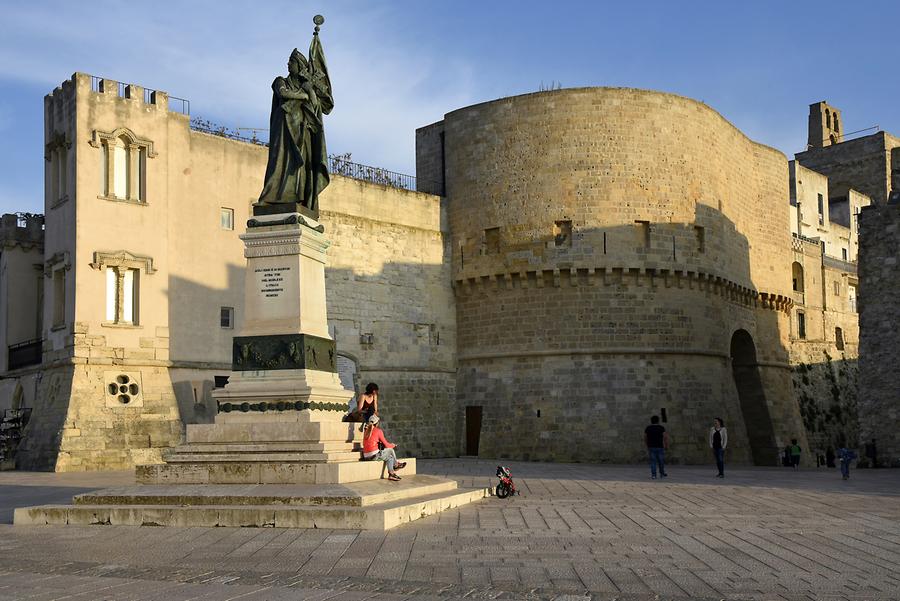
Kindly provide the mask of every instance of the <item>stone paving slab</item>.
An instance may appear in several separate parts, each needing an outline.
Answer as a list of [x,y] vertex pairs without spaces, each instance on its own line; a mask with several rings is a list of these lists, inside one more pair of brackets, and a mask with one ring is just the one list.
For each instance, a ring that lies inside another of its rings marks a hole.
[[[667,480],[650,481],[647,467],[508,463],[522,495],[506,500],[494,499],[431,516],[388,532],[207,528],[0,526],[0,599],[63,598],[138,599],[437,599],[632,600],[738,599],[795,601],[801,599],[881,600],[900,599],[900,470],[857,470],[846,483],[835,470],[729,469],[725,481],[713,479],[714,469],[672,466]],[[462,487],[491,486],[496,462],[465,460],[421,460],[418,472],[455,478]],[[19,474],[22,484],[5,472],[0,479],[0,512],[5,508],[6,492],[15,488],[51,491],[54,476]]]

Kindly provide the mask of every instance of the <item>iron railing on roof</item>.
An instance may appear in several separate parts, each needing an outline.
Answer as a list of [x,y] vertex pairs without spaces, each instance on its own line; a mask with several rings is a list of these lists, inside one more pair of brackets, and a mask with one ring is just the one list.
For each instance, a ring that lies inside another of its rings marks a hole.
[[[386,169],[353,162],[349,153],[341,155],[329,155],[328,160],[328,169],[330,173],[395,188],[402,189],[440,196],[444,195],[443,184]],[[190,122],[190,126],[193,130],[229,139],[268,147],[268,142],[257,136],[257,132],[269,132],[261,128],[229,128],[199,117],[193,117]],[[245,131],[252,132],[252,137],[239,133]]]
[[441,196],[443,195],[443,187],[437,182],[422,179],[414,176],[391,171],[383,168],[364,165],[350,161],[350,154],[345,155],[332,155],[328,157],[328,168],[331,173],[355,179],[391,187]]
[[[186,115],[190,115],[190,100],[168,95],[168,110]],[[155,104],[156,100],[155,95],[158,91],[150,88],[143,88],[143,102],[149,104]],[[105,78],[91,75],[91,90],[98,93],[103,92],[103,82]],[[123,98],[127,98],[129,93],[128,86],[130,85],[123,82],[114,82],[117,87],[116,92],[118,97]]]

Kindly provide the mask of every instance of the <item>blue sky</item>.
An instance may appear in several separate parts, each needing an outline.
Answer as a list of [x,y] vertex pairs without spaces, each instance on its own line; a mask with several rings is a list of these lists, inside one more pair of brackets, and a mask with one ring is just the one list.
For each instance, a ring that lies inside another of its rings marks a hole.
[[193,2],[140,3],[118,1],[0,2],[0,212],[43,210],[42,97],[76,70],[162,90],[191,101],[192,114],[232,127],[267,127],[271,79],[281,73],[292,48],[308,48],[314,13],[327,17],[321,34],[335,90],[336,107],[325,123],[330,153],[351,152],[356,161],[414,174],[414,128],[439,120],[444,113],[469,104],[538,90],[543,85],[640,87],[679,93],[706,102],[754,139],[792,155],[805,147],[808,104],[824,99],[843,110],[846,132],[877,125],[900,136],[900,80],[897,61],[900,51],[893,34],[900,19],[900,2],[691,2],[558,2],[318,1]]

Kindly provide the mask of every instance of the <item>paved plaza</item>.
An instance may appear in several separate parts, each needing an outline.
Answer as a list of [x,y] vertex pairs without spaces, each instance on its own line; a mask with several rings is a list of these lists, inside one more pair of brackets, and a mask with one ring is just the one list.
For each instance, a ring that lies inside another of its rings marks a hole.
[[[784,468],[747,468],[728,470],[726,480],[715,480],[713,467],[671,467],[669,479],[650,481],[647,467],[561,464],[509,463],[522,496],[504,500],[491,498],[384,532],[312,530],[90,526],[86,527],[15,527],[10,524],[14,506],[69,501],[72,494],[134,482],[128,472],[98,474],[0,473],[0,600],[176,600],[201,599],[282,600],[521,599],[573,601],[583,599],[653,600],[660,599],[900,599],[900,470],[856,470],[846,483],[834,469],[792,471]],[[421,460],[419,472],[454,477],[464,486],[493,485],[496,462],[470,459]]]

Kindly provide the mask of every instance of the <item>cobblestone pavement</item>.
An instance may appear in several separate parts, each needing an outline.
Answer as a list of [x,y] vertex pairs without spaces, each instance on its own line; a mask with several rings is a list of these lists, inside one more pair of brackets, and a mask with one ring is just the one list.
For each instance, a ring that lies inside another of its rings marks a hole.
[[[669,479],[650,481],[648,468],[574,464],[509,463],[522,496],[504,500],[492,498],[384,533],[328,530],[118,527],[16,527],[0,524],[0,600],[173,600],[202,599],[283,600],[520,599],[571,601],[586,599],[646,601],[658,599],[853,600],[900,599],[900,470],[858,470],[844,483],[836,470],[732,469],[724,481],[713,478],[713,468],[671,466]],[[66,501],[73,491],[130,483],[131,474],[39,474],[0,472],[0,514],[15,505]],[[464,486],[492,484],[496,462],[457,459],[420,461],[419,472],[455,477]]]

